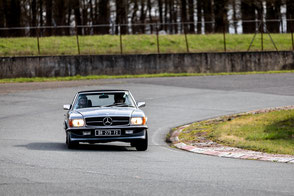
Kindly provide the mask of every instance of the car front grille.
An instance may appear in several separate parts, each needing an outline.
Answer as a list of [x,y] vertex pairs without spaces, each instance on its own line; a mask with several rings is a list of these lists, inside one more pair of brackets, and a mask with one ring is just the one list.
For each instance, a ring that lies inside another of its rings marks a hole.
[[[105,125],[103,122],[103,120],[107,117],[92,117],[90,118],[86,118],[85,121],[86,119],[86,123],[87,125],[96,126],[108,126],[110,125]],[[107,118],[111,118],[112,122],[113,123],[109,126],[125,125],[128,125],[129,123],[129,117],[109,117]]]

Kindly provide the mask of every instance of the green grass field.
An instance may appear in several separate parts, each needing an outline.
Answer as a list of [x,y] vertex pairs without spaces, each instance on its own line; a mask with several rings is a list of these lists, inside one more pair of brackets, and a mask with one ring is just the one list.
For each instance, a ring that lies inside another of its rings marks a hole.
[[279,111],[274,111],[266,113],[244,115],[230,120],[225,120],[225,122],[204,121],[195,123],[183,130],[183,131],[179,136],[180,140],[184,142],[190,142],[197,141],[205,135],[208,138],[219,143],[229,146],[237,147],[252,150],[265,152],[269,153],[288,154],[294,155],[294,110],[281,110]]
[[[116,35],[96,35],[94,36],[79,36],[79,41],[81,54],[85,55],[90,54],[120,54],[120,38]],[[75,36],[57,36],[53,37],[42,37],[39,39],[40,45],[40,55],[74,55],[78,54],[77,41]],[[17,56],[38,55],[37,39],[28,37],[24,38],[0,38],[0,56]],[[156,35],[122,35],[123,51],[124,54],[142,54],[157,53],[157,42]],[[224,51],[224,40],[222,34],[209,34],[205,35],[189,34],[187,37],[190,52],[220,52]],[[184,35],[159,35],[160,53],[183,53],[187,52],[186,44]],[[253,34],[226,34],[227,51],[247,51],[248,48],[253,37]],[[291,34],[271,34],[276,45],[279,50],[292,50],[292,45]],[[264,50],[275,50],[275,49],[268,35],[264,33]],[[251,51],[261,51],[261,35],[258,34],[251,48]]]

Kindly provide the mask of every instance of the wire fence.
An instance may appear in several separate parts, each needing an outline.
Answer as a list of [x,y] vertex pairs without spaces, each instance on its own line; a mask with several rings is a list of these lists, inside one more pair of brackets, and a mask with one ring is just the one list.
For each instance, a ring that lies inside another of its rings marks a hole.
[[[266,22],[257,20],[251,21],[233,21],[228,24],[224,24],[216,33],[211,30],[216,27],[214,22],[198,23],[166,23],[128,24],[122,25],[118,24],[96,25],[58,26],[17,27],[5,28],[0,28],[0,56],[47,55],[67,55],[108,54],[121,54],[170,53],[174,52],[179,53],[202,52],[226,52],[237,51],[294,50],[294,39],[293,32],[294,20],[280,21],[282,20],[267,20]],[[14,36],[16,35],[26,35],[24,36]]]

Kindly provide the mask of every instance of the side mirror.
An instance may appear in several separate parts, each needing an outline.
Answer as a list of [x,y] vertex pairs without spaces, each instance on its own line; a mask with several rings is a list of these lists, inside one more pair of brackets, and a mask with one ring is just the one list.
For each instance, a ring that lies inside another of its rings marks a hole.
[[65,104],[67,105],[63,105],[63,109],[66,110],[70,110],[71,109],[71,105],[69,104]]
[[144,102],[138,102],[137,105],[139,108],[147,106],[146,105],[146,103]]

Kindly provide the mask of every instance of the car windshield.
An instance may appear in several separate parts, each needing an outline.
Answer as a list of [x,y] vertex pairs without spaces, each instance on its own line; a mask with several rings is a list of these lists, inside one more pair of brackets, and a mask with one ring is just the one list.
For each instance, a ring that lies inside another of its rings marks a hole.
[[127,92],[108,92],[106,93],[96,93],[84,94],[80,94],[77,98],[74,104],[74,109],[86,108],[95,107],[135,107],[135,105],[129,93]]

